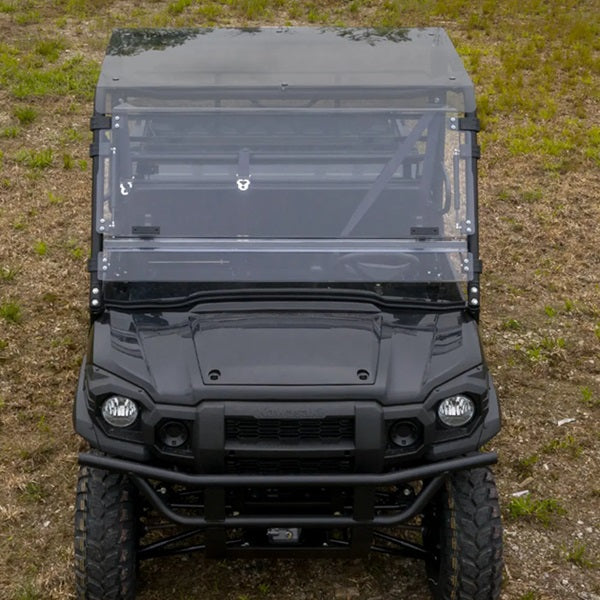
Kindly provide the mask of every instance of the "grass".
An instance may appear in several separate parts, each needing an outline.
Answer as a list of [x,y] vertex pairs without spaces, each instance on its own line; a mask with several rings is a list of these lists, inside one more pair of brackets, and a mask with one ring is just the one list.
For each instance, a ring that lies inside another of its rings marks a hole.
[[36,109],[30,106],[18,106],[13,109],[13,114],[17,119],[21,125],[29,125],[37,118],[38,114]]
[[561,439],[556,438],[545,444],[542,448],[542,452],[548,454],[552,454],[560,452],[565,452],[574,458],[578,458],[583,453],[583,449],[580,443],[575,438],[573,435],[568,434]]
[[46,255],[48,250],[46,242],[39,240],[35,242],[34,246],[34,250],[36,254],[40,256],[44,256]]
[[48,200],[51,205],[58,205],[63,203],[64,199],[60,196],[52,192],[48,192]]
[[587,547],[582,541],[575,541],[570,549],[565,549],[564,554],[566,560],[571,563],[581,568],[591,569],[596,567],[596,562],[587,557],[589,552]]
[[54,62],[58,60],[62,52],[66,47],[65,41],[59,38],[55,38],[53,39],[47,39],[38,41],[34,47],[34,52],[43,57],[50,62]]
[[583,386],[580,390],[581,396],[581,401],[586,405],[590,407],[595,407],[600,406],[600,397],[596,396],[591,388],[587,386]]
[[20,50],[14,46],[0,44],[0,84],[8,89],[12,96],[17,99],[27,99],[51,97],[73,97],[80,100],[90,100],[93,96],[94,85],[99,73],[99,68],[97,62],[89,60],[79,53],[61,62],[52,63],[48,58],[35,53]]
[[558,499],[554,498],[539,499],[535,499],[528,494],[523,496],[511,498],[507,507],[510,517],[514,519],[525,518],[539,522],[545,527],[549,527],[557,516],[566,515],[566,511]]
[[534,472],[534,467],[539,461],[539,456],[536,454],[532,454],[517,461],[514,466],[515,470],[519,476],[519,477],[524,478],[532,476]]
[[6,138],[10,139],[18,137],[20,131],[18,127],[16,126],[9,126],[4,128],[0,129],[0,138]]
[[75,161],[72,155],[67,153],[64,153],[62,157],[63,167],[65,170],[69,170],[73,168],[75,164]]
[[13,301],[7,301],[7,302],[0,304],[0,318],[1,318],[8,322],[16,324],[21,323],[22,319],[22,313],[21,308],[19,304]]
[[41,170],[49,168],[53,162],[53,152],[51,148],[47,148],[37,151],[29,149],[23,149],[18,151],[15,157],[16,161],[31,169]]

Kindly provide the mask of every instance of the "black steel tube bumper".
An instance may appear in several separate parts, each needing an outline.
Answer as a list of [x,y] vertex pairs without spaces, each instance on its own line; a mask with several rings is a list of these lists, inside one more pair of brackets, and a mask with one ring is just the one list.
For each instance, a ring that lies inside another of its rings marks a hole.
[[[156,509],[171,521],[189,527],[221,526],[226,527],[325,527],[392,526],[406,521],[421,513],[443,483],[445,476],[452,472],[494,464],[497,460],[497,454],[490,452],[461,457],[387,473],[372,473],[292,475],[190,474],[121,459],[89,453],[79,454],[80,464],[115,472],[128,474],[141,492]],[[199,516],[182,515],[174,511],[145,479],[150,479],[198,488],[265,487],[294,487],[299,486],[373,488],[426,479],[424,487],[407,509],[387,515],[373,515],[368,518],[353,516],[322,515],[312,516],[282,515],[222,516],[216,519]]]

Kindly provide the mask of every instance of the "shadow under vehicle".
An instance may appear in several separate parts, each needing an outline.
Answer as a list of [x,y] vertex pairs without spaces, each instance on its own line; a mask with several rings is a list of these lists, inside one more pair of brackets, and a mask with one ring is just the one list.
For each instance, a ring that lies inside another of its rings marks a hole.
[[75,519],[75,553],[77,598],[133,599],[138,560],[202,550],[209,557],[361,556],[374,552],[423,558],[434,599],[498,599],[502,567],[501,525],[495,484],[489,467],[498,457],[480,450],[501,428],[498,401],[479,340],[480,272],[477,207],[477,120],[473,85],[446,33],[439,29],[404,30],[269,28],[261,29],[118,30],[113,33],[100,74],[92,120],[93,193],[89,347],[81,369],[74,410],[74,428],[91,446],[81,455]]

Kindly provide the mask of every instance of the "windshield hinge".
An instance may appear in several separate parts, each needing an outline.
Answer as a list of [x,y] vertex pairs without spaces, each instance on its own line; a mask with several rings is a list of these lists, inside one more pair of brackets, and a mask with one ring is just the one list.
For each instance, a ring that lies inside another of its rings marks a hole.
[[471,116],[466,117],[460,118],[459,117],[458,122],[459,129],[463,131],[467,131],[480,132],[480,121],[477,117]]
[[112,125],[112,121],[110,116],[102,115],[93,115],[90,120],[90,129],[91,131],[107,129],[111,129]]

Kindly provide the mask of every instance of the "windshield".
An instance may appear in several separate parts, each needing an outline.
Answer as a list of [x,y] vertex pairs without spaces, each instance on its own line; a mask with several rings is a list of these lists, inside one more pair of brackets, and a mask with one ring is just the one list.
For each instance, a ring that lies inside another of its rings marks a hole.
[[469,280],[472,259],[467,250],[467,235],[474,233],[472,173],[470,163],[469,136],[457,130],[458,113],[452,112],[438,99],[414,99],[415,108],[394,108],[391,98],[291,98],[282,102],[258,97],[246,100],[223,98],[191,102],[158,100],[123,103],[113,108],[111,130],[103,131],[97,177],[97,230],[104,235],[103,251],[99,257],[99,274],[105,281],[156,282],[357,282],[369,283],[452,282]]

